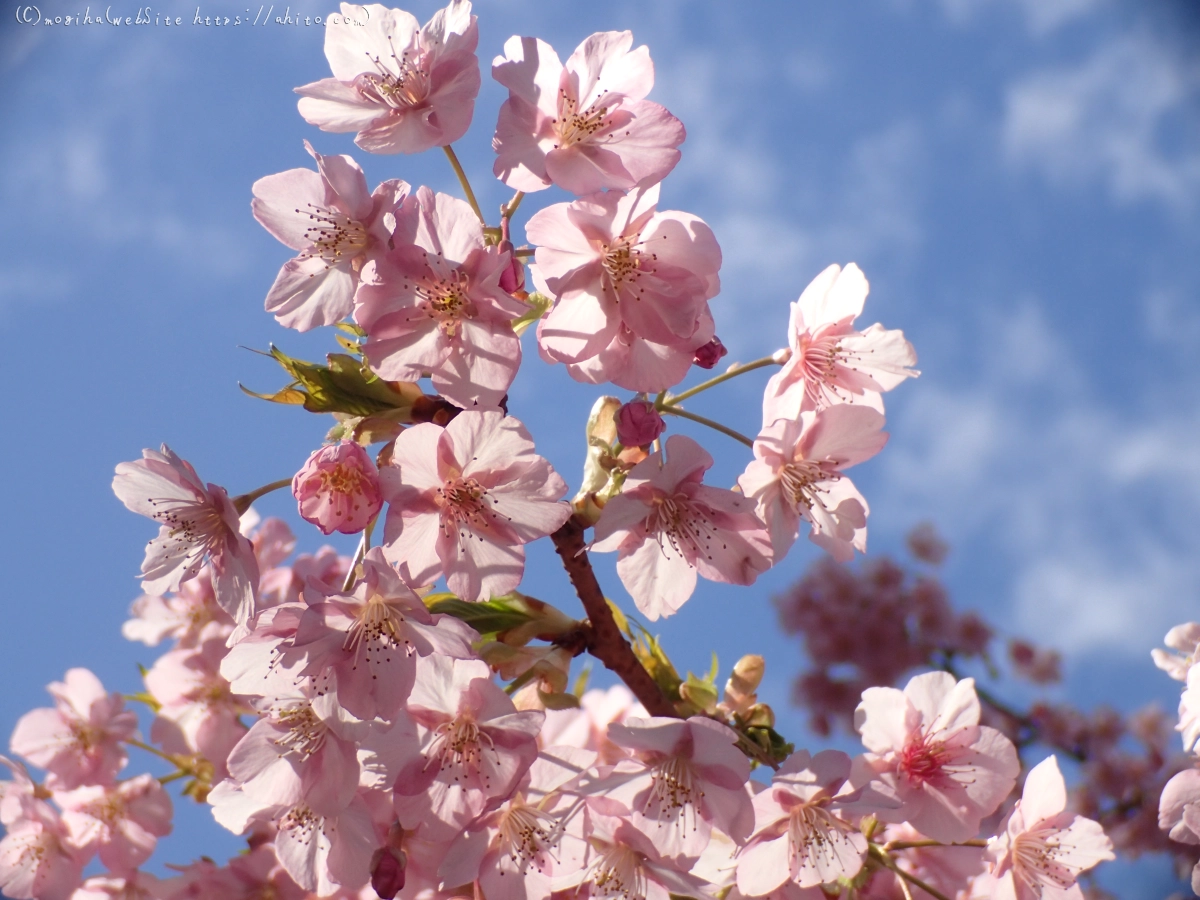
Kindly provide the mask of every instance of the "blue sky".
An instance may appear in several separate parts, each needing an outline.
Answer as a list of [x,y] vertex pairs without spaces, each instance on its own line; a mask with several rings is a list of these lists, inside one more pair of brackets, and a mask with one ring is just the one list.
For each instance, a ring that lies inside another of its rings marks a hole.
[[[888,396],[890,446],[853,476],[871,504],[871,551],[895,552],[914,523],[932,519],[955,547],[945,574],[957,602],[1068,653],[1067,694],[1082,703],[1176,703],[1176,688],[1149,665],[1148,652],[1171,624],[1200,616],[1200,303],[1200,17],[1188,2],[1096,0],[911,0],[609,3],[502,0],[477,3],[485,77],[474,124],[458,150],[488,210],[510,194],[491,178],[490,137],[502,94],[485,70],[510,33],[540,35],[565,55],[591,31],[630,28],[656,60],[656,98],[687,124],[682,163],[663,185],[663,206],[696,213],[711,223],[724,250],[723,290],[712,306],[732,359],[752,359],[783,345],[788,304],[827,263],[857,261],[873,285],[864,319],[903,329],[917,347],[923,376]],[[0,203],[0,327],[8,440],[2,446],[9,525],[0,552],[8,591],[0,643],[0,732],[46,698],[42,686],[73,665],[88,665],[115,689],[135,688],[134,660],[151,663],[154,651],[125,644],[119,635],[150,524],[123,510],[109,489],[113,465],[164,441],[234,493],[289,475],[319,443],[327,422],[241,396],[237,381],[262,390],[282,384],[281,372],[243,349],[272,343],[313,359],[330,348],[327,335],[295,335],[276,326],[261,302],[287,252],[249,217],[250,184],[260,176],[311,163],[301,145],[356,155],[372,184],[390,176],[455,191],[443,157],[367,157],[346,136],[322,134],[299,119],[291,88],[328,75],[318,26],[192,26],[195,5],[170,8],[184,26],[20,26],[13,6],[0,13]],[[660,631],[682,666],[703,670],[713,648],[727,665],[743,652],[765,652],[783,726],[803,744],[800,715],[783,709],[798,650],[777,632],[769,600],[818,555],[805,543],[750,590],[707,585]],[[530,346],[510,404],[569,483],[578,481],[585,413],[597,392],[540,363]],[[762,383],[750,376],[695,409],[752,432]],[[546,548],[532,548],[528,591],[567,606],[570,591]],[[692,430],[720,457],[716,481],[730,482],[745,463],[740,446]],[[185,826],[172,858],[229,845]],[[83,14],[87,4],[45,1],[41,17]],[[245,15],[236,2],[203,2],[200,15]],[[329,8],[303,0],[290,14],[325,15]],[[527,200],[523,215],[562,196],[549,192]],[[285,496],[259,506],[295,518]],[[409,8],[424,21],[436,7],[425,0]],[[600,577],[620,597],[609,560]],[[136,15],[138,6],[113,4],[110,15]],[[321,544],[311,529],[300,537],[304,550]]]

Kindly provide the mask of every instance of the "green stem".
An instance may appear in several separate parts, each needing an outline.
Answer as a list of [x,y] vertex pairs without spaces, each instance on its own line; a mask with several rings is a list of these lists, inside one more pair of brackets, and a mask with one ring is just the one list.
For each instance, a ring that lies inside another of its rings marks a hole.
[[884,852],[876,845],[871,845],[870,854],[899,877],[924,891],[936,900],[950,900],[947,896],[919,878],[903,870]]
[[520,205],[525,195],[524,191],[517,191],[512,199],[502,208],[501,213],[502,218],[511,219]]
[[136,739],[129,738],[124,741],[129,745],[157,756],[175,765],[178,765],[177,761],[174,756],[166,753],[151,745],[146,744]]
[[239,514],[243,514],[256,500],[265,495],[279,489],[290,486],[293,478],[287,478],[268,484],[250,492],[234,497],[232,501]]
[[486,225],[485,220],[465,172],[458,159],[451,145],[445,145],[443,149],[464,191],[467,200],[481,223]]
[[773,356],[768,356],[749,363],[733,366],[721,375],[716,376],[677,395],[669,395],[655,405],[672,405],[687,399],[718,384],[750,371],[772,365],[780,365]]
[[753,447],[753,440],[739,432],[712,420],[675,406],[667,406],[661,408],[661,412],[685,418],[707,426],[739,441],[749,447]]
[[885,851],[935,847],[969,847],[986,848],[987,840],[973,839],[964,842],[946,843],[933,840],[901,841],[888,842],[884,847]]

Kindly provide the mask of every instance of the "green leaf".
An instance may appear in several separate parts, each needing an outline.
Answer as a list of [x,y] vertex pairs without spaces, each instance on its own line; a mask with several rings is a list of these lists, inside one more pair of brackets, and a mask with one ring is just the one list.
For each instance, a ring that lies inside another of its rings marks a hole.
[[[273,394],[263,394],[242,388],[247,394],[272,402],[303,406],[313,413],[341,413],[365,417],[387,412],[407,422],[414,402],[425,395],[415,383],[384,381],[373,373],[359,357],[345,354],[329,354],[325,366],[291,357],[272,344],[269,354],[293,379],[292,383]],[[339,335],[338,341],[349,348],[358,346],[350,342],[343,342]]]
[[487,601],[471,602],[451,596],[438,599],[431,603],[426,603],[432,613],[450,615],[470,625],[482,635],[493,635],[521,625],[529,621],[531,617],[528,613],[519,610],[503,600],[495,599]]

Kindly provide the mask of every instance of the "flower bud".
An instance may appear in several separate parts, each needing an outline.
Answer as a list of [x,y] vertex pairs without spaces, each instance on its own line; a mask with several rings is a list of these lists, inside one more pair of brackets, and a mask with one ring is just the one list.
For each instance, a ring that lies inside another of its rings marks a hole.
[[635,399],[621,406],[615,417],[618,441],[625,446],[644,446],[649,444],[660,436],[666,428],[665,422],[651,400]]
[[509,236],[509,218],[506,216],[501,218],[501,240],[498,246],[499,251],[510,253],[510,261],[508,265],[502,272],[499,279],[499,287],[510,294],[524,289],[525,283],[525,267],[522,261],[514,253],[514,247]]
[[701,368],[708,369],[714,368],[718,361],[726,355],[728,351],[719,339],[714,336],[712,340],[698,348],[695,352],[693,363]]
[[371,861],[371,885],[381,900],[391,900],[405,886],[405,872],[407,860],[405,851],[384,846],[376,850]]
[[314,452],[293,479],[292,491],[298,502],[300,515],[327,535],[337,531],[347,534],[359,533],[378,514],[382,506],[382,498],[376,467],[364,449],[353,441],[344,441],[338,444],[325,446]]

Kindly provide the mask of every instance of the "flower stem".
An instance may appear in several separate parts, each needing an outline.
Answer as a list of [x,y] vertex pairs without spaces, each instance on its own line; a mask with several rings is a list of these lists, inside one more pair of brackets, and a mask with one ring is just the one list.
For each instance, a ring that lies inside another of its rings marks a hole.
[[892,858],[877,845],[872,844],[869,851],[871,856],[902,879],[910,883],[937,900],[950,900],[947,896],[916,876],[901,869]]
[[964,842],[946,843],[933,840],[899,841],[888,842],[884,847],[884,851],[934,847],[973,847],[984,848],[988,845],[986,840],[978,839],[972,839]]
[[682,417],[707,426],[739,441],[749,447],[753,447],[753,440],[742,434],[715,421],[672,405],[665,405],[660,408],[663,413]]
[[370,539],[378,517],[369,522],[364,530],[354,557],[351,562],[342,590],[346,592],[350,591],[357,579],[356,570],[363,560],[370,545]]
[[177,766],[178,762],[174,756],[158,749],[137,739],[127,738],[124,743],[157,756]]
[[279,489],[290,486],[292,482],[292,477],[273,482],[247,493],[234,497],[232,501],[239,514],[243,514],[256,500],[265,495]]
[[525,195],[524,191],[517,191],[509,202],[501,208],[501,214],[502,218],[509,219],[513,216],[520,205]]
[[687,399],[699,393],[744,373],[778,363],[774,356],[768,356],[749,363],[732,366],[725,372],[687,390],[677,395],[668,395],[657,403],[661,409],[665,406],[670,406]]
[[467,200],[481,223],[486,225],[485,219],[465,172],[458,159],[451,145],[445,145],[443,148],[450,163],[464,191]]

